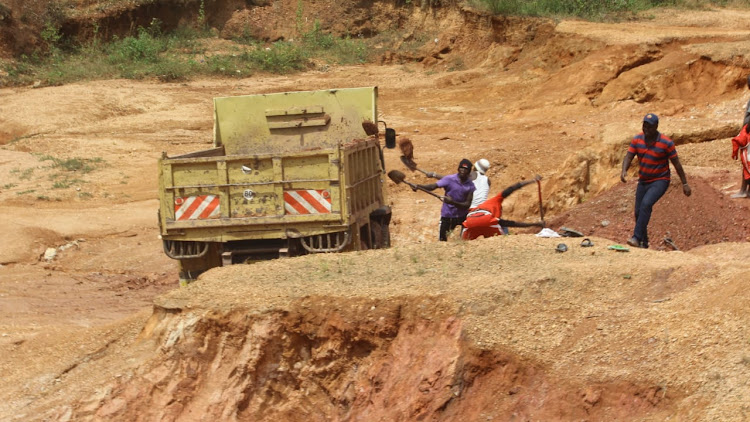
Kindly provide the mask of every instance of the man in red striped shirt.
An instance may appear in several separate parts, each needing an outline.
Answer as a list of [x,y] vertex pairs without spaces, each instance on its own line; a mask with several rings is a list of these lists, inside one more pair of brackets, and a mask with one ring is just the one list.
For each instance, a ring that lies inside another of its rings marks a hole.
[[626,175],[634,156],[638,156],[639,168],[639,181],[636,189],[635,210],[635,216],[636,222],[633,235],[627,242],[631,246],[647,248],[649,244],[648,239],[647,228],[654,204],[663,196],[669,186],[670,180],[670,172],[669,161],[671,161],[682,183],[683,193],[687,196],[691,196],[691,189],[687,181],[686,176],[677,154],[673,141],[658,131],[658,116],[650,112],[644,117],[642,127],[643,131],[633,138],[623,160],[620,180],[626,184]]

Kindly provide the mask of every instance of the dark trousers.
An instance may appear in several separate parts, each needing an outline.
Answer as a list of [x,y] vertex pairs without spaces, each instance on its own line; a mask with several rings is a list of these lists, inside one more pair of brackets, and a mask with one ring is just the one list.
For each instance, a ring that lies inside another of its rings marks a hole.
[[641,243],[643,247],[648,248],[648,238],[647,229],[654,205],[664,194],[669,186],[669,180],[659,180],[646,183],[639,181],[636,191],[635,208],[635,218],[636,222],[633,234]]
[[452,231],[456,227],[460,225],[465,221],[466,217],[462,217],[456,218],[445,217],[441,217],[440,221],[439,236],[439,241],[447,241],[447,237],[448,233]]

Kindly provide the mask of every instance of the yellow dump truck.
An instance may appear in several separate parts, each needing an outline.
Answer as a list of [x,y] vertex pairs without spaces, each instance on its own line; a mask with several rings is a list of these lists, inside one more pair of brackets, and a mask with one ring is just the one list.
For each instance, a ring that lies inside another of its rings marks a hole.
[[386,200],[383,152],[380,141],[382,127],[387,148],[395,147],[396,132],[377,119],[377,87],[368,87],[214,98],[214,148],[171,157],[164,153],[158,163],[160,200],[159,225],[165,253],[180,262],[180,282],[192,281],[203,271],[218,266],[306,254],[382,248],[390,247],[389,226],[392,213]]

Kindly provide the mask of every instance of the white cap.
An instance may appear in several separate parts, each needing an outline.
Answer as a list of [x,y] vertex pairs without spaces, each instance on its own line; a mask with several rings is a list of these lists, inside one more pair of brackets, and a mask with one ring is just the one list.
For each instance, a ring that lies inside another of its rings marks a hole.
[[490,166],[490,162],[486,159],[483,158],[479,160],[474,164],[475,169],[481,174],[485,174],[487,170],[488,170]]

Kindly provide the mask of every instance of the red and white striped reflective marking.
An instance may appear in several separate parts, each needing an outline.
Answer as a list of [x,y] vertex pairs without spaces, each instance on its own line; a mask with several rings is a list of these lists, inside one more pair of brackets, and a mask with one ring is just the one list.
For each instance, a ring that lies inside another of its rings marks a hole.
[[331,198],[328,190],[318,190],[311,189],[307,190],[292,190],[284,192],[284,202],[286,214],[300,215],[313,214],[326,214],[331,213]]
[[200,196],[180,197],[175,198],[175,220],[187,220],[208,219],[219,218],[221,213],[220,208],[220,198],[215,195],[198,195]]

